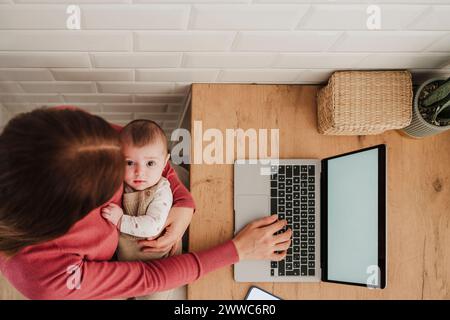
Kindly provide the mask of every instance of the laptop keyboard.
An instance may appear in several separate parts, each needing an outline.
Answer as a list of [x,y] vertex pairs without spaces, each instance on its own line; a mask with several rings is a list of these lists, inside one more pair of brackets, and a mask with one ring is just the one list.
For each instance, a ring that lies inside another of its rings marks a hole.
[[314,165],[280,165],[271,167],[271,214],[278,214],[279,218],[288,220],[286,228],[278,233],[284,232],[289,228],[293,231],[292,236],[292,242],[287,252],[286,258],[281,261],[271,261],[271,276],[314,276],[316,267],[315,238],[316,240],[315,184],[316,174]]

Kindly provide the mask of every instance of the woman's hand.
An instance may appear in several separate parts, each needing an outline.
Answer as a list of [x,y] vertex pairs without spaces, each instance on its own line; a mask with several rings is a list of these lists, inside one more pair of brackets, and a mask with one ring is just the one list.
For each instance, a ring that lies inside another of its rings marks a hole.
[[164,252],[170,251],[169,255],[173,255],[177,248],[177,242],[181,239],[183,235],[190,223],[192,218],[193,212],[193,208],[172,207],[165,225],[165,229],[160,237],[156,239],[150,239],[138,241],[141,246],[141,252],[151,252],[155,253]]
[[271,215],[271,216],[256,220],[247,225],[232,239],[238,252],[240,261],[245,260],[267,260],[278,261],[284,259],[291,242],[292,231],[289,228],[286,232],[276,235],[273,234],[280,230],[287,224],[286,220],[281,220],[277,221],[277,215]]

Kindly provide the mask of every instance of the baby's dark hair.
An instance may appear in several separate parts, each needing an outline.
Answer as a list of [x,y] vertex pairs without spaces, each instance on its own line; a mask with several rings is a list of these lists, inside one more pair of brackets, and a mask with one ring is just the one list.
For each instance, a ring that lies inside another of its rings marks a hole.
[[163,143],[165,150],[168,150],[168,145],[166,136],[162,128],[155,122],[151,120],[145,119],[139,119],[133,121],[129,123],[121,130],[120,137],[122,143],[126,144],[130,144],[136,147],[142,147],[148,144],[152,144],[160,140]]

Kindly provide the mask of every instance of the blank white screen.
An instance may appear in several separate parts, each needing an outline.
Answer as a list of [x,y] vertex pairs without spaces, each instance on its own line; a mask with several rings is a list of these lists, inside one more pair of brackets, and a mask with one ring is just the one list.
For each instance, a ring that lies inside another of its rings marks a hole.
[[368,267],[378,265],[378,149],[369,150],[333,159],[328,161],[328,279],[338,281],[366,284],[369,276]]

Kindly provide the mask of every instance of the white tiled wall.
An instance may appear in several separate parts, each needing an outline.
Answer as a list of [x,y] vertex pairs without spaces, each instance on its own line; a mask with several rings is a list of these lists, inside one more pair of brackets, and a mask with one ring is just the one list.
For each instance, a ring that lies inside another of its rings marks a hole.
[[[123,124],[140,116],[155,119],[168,133],[178,125],[190,84],[196,82],[289,83],[324,83],[332,72],[339,69],[410,69],[417,83],[432,75],[450,76],[450,0],[208,0],[0,0],[0,128],[14,114],[45,105],[70,104],[80,106],[113,122]],[[67,5],[77,3],[81,10],[81,30],[66,30]],[[381,11],[381,30],[367,30],[368,5],[378,5]]]

